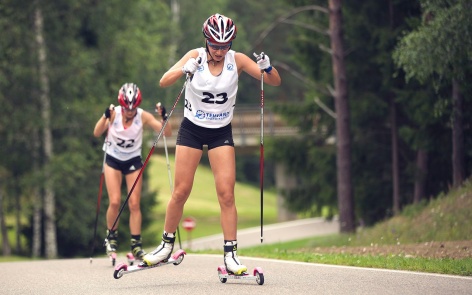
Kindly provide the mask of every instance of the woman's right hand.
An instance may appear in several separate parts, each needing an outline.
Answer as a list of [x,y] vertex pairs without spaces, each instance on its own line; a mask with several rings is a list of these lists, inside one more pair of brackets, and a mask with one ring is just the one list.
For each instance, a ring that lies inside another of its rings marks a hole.
[[112,104],[111,103],[109,107],[105,109],[104,113],[105,119],[109,119],[114,111],[115,106]]

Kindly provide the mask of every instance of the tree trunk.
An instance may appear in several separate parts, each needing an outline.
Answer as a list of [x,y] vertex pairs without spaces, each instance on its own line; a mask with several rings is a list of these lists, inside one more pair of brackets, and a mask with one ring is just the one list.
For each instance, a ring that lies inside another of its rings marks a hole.
[[396,104],[393,97],[390,100],[391,119],[391,123],[392,159],[392,168],[393,190],[393,211],[395,215],[399,214],[401,209],[400,189],[399,172],[398,146],[398,135],[397,131],[396,110]]
[[[180,7],[179,0],[171,0],[172,26],[172,30],[176,31],[176,28],[178,28],[180,20]],[[173,66],[175,62],[176,58],[175,57],[177,52],[178,44],[178,38],[172,38],[171,42],[169,46],[169,58],[168,62],[169,66]]]
[[[395,95],[391,94],[389,100],[390,100],[391,122],[391,138],[392,160],[392,178],[393,194],[392,198],[393,208],[394,215],[399,215],[401,208],[400,181],[399,161],[398,156],[398,138],[397,115],[397,107],[394,96]],[[392,0],[388,1],[389,11],[389,26],[393,35],[394,27],[394,6]]]
[[43,34],[44,33],[42,12],[37,2],[36,4],[35,15],[35,32],[38,57],[41,113],[43,124],[43,139],[44,161],[45,172],[44,205],[44,220],[45,242],[45,253],[47,258],[57,258],[57,252],[56,229],[55,222],[55,196],[52,185],[51,172],[49,166],[53,153],[52,134],[50,124],[50,108],[49,85],[49,81],[47,65],[46,47]]
[[32,250],[32,257],[40,257],[41,255],[41,243],[42,237],[41,224],[42,200],[41,195],[38,190],[37,188],[34,188],[33,194],[34,204],[33,219],[33,223],[32,227],[33,227]]
[[426,178],[428,171],[427,167],[428,159],[428,153],[424,150],[420,149],[417,151],[416,164],[416,169],[414,185],[414,192],[413,203],[420,203],[421,199],[425,197],[425,190]]
[[459,83],[454,79],[452,82],[452,98],[453,104],[452,127],[452,140],[453,152],[452,157],[453,183],[453,187],[457,187],[461,185],[465,178],[464,165],[464,149],[463,126],[463,98],[460,89]]
[[355,221],[353,193],[351,175],[351,147],[350,122],[350,117],[346,73],[344,59],[343,26],[342,19],[341,0],[329,0],[329,12],[330,36],[332,55],[332,62],[334,82],[334,95],[337,118],[336,120],[337,152],[337,184],[338,204],[340,223],[340,231],[343,233],[350,233],[355,232],[356,228]]
[[5,216],[4,212],[5,212],[3,205],[3,195],[4,197],[3,188],[3,184],[0,184],[0,225],[2,241],[2,252],[3,256],[10,256],[11,254],[11,246],[9,241],[7,229],[5,221]]
[[[34,202],[33,217],[33,222],[32,227],[33,227],[32,250],[32,257],[41,257],[41,244],[42,236],[41,215],[43,204],[41,195],[38,187],[34,186],[32,189],[32,193]],[[33,163],[33,173],[37,174],[39,171],[40,156],[39,158],[40,145],[41,145],[37,129],[35,129],[31,137],[33,147],[32,151]]]
[[20,197],[21,193],[19,187],[18,189],[18,184],[15,184],[15,188],[17,193],[17,195],[15,199],[15,218],[16,232],[15,239],[16,237],[15,244],[16,242],[15,250],[16,254],[20,254],[22,253],[21,246],[21,234],[22,230],[21,221],[21,206]]
[[285,165],[281,163],[275,163],[275,182],[277,194],[277,222],[283,222],[297,219],[297,214],[287,209],[283,195],[282,190],[289,190],[294,189],[297,185],[296,177],[288,173]]

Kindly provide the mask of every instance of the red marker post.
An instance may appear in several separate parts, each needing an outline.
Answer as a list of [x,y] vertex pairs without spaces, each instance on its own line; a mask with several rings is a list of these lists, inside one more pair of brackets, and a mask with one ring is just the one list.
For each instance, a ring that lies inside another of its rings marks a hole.
[[182,222],[182,227],[187,231],[188,237],[188,246],[190,250],[191,248],[191,232],[196,226],[196,220],[192,217],[186,217]]

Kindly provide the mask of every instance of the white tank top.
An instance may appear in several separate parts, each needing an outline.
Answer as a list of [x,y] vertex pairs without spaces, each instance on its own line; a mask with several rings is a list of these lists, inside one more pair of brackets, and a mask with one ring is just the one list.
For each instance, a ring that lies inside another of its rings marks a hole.
[[107,154],[121,161],[125,161],[141,155],[143,132],[142,111],[141,107],[137,109],[137,113],[133,120],[131,126],[125,129],[122,118],[122,107],[115,107],[115,120],[110,124],[107,136],[108,145],[106,149]]
[[184,116],[196,125],[208,128],[218,128],[226,126],[231,122],[236,101],[236,97],[238,88],[238,72],[234,56],[236,51],[229,50],[226,55],[224,61],[223,69],[220,75],[216,76],[212,75],[209,70],[205,48],[198,48],[199,55],[202,59],[202,62],[195,73],[191,81],[187,84],[185,92],[185,103]]

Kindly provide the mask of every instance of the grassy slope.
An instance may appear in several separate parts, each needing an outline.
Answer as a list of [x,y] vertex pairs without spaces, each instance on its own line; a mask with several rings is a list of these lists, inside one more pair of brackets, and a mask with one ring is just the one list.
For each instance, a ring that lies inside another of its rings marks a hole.
[[439,196],[435,199],[418,205],[412,205],[403,209],[402,213],[398,216],[377,224],[373,228],[360,232],[356,236],[351,243],[361,245],[375,243],[379,244],[412,243],[436,241],[472,240],[472,226],[470,226],[472,219],[472,181],[467,181],[461,188]]
[[[197,225],[194,231],[192,231],[192,238],[196,238],[221,233],[221,227],[219,221],[219,214],[220,210],[216,195],[213,177],[211,170],[207,167],[200,165],[196,173],[193,189],[184,209],[183,218],[190,216],[195,218]],[[160,237],[163,229],[165,208],[170,197],[170,188],[167,165],[165,155],[162,151],[158,151],[151,158],[146,169],[150,177],[150,189],[158,191],[157,197],[159,204],[153,210],[155,213],[155,221],[145,233],[148,241],[152,237]],[[239,219],[238,226],[239,229],[257,226],[260,224],[260,188],[243,184],[237,183],[235,189],[236,201]],[[264,223],[268,224],[276,222],[276,196],[275,192],[264,190]],[[174,163],[174,155],[169,155],[170,167],[173,179]],[[187,235],[181,228],[182,240],[187,240]]]
[[418,205],[407,206],[400,215],[381,222],[370,228],[360,230],[354,235],[343,234],[307,239],[274,245],[259,246],[244,250],[244,255],[249,256],[263,257],[319,263],[404,270],[438,273],[468,276],[472,276],[472,258],[458,259],[412,258],[399,255],[379,256],[351,254],[322,254],[317,252],[317,247],[348,246],[361,246],[411,244],[435,241],[472,241],[472,227],[470,226],[472,218],[472,181],[467,181],[461,188],[439,196],[435,199]]

